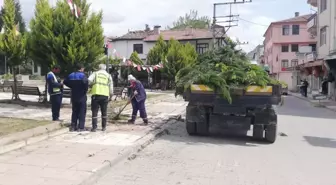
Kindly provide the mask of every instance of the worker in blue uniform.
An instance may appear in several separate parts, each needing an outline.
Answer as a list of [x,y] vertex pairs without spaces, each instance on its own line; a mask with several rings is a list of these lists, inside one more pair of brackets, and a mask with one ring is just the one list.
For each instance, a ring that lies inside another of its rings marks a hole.
[[144,124],[146,125],[148,124],[148,120],[145,105],[146,97],[147,97],[145,89],[140,81],[137,80],[133,75],[129,75],[128,78],[129,83],[130,81],[130,87],[129,101],[131,102],[132,106],[132,113],[131,118],[132,119],[128,120],[128,123],[134,124],[137,116],[138,111],[140,112],[140,116],[143,120]]
[[76,68],[78,70],[72,73],[65,79],[63,83],[68,87],[71,89],[71,93],[72,113],[70,132],[77,131],[85,131],[85,121],[87,106],[87,100],[88,84],[88,80],[84,72],[84,66],[81,64],[77,64]]
[[52,120],[55,121],[60,121],[59,116],[60,118],[60,110],[62,102],[63,84],[60,79],[60,78],[56,76],[56,75],[60,73],[60,67],[56,65],[52,69],[47,75],[48,91],[48,92],[50,96],[50,101],[52,106],[51,111],[52,109]]

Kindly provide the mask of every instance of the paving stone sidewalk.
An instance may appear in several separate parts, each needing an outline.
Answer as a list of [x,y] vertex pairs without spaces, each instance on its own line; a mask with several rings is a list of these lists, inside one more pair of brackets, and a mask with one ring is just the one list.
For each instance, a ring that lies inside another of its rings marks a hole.
[[332,111],[335,111],[336,113],[336,101],[330,100],[329,99],[323,100],[315,100],[310,96],[308,94],[308,97],[304,97],[299,93],[293,93],[293,92],[289,94],[295,97],[300,98],[300,99],[305,100],[314,104],[315,105],[317,105],[328,109]]
[[66,133],[48,140],[34,144],[19,150],[0,155],[0,185],[21,185],[25,184],[38,185],[76,185],[80,183],[84,180],[95,174],[96,171],[107,162],[122,156],[137,145],[140,140],[151,131],[157,129],[165,122],[162,122],[170,116],[184,114],[186,103],[170,94],[166,96],[167,98],[160,101],[147,107],[149,116],[152,122],[147,126],[133,125],[109,125],[107,132],[100,132],[92,133],[88,132],[78,133]]
[[[46,120],[50,120],[51,118],[51,109],[49,108],[45,108],[34,106],[23,106],[15,104],[12,104],[0,103],[0,117],[10,117],[30,119]],[[148,92],[148,94],[154,94],[159,95],[161,96],[149,98],[146,103],[147,106],[156,102],[159,102],[165,99],[173,98],[175,101],[175,99],[172,94],[168,94],[157,92]],[[70,107],[62,107],[60,113],[61,117],[64,121],[69,122],[70,120],[72,111]],[[21,95],[20,97],[21,99],[26,101],[37,102],[38,98],[33,96]],[[4,93],[0,92],[0,100],[11,99],[11,93]],[[88,121],[92,120],[91,119],[91,111],[92,110],[88,109],[86,118],[87,117]],[[63,104],[70,104],[70,99],[68,98],[64,98],[63,100]],[[113,107],[115,102],[113,101],[108,104]],[[130,105],[126,107],[126,110],[132,109]],[[90,104],[90,100],[89,99],[88,104]]]

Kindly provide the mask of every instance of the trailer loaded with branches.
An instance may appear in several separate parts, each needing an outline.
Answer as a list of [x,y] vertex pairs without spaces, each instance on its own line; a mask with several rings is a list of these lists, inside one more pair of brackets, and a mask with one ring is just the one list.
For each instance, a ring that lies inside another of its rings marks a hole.
[[221,48],[211,50],[200,56],[196,64],[181,69],[176,76],[176,95],[183,95],[184,99],[189,102],[186,111],[186,126],[187,132],[191,135],[209,135],[209,130],[212,126],[232,130],[248,131],[253,126],[253,137],[257,139],[264,139],[271,143],[275,142],[277,134],[277,115],[274,106],[282,103],[281,94],[281,86],[280,82],[269,77],[268,73],[261,67],[250,63],[246,56],[242,51],[235,49],[236,44],[229,40],[227,45]]

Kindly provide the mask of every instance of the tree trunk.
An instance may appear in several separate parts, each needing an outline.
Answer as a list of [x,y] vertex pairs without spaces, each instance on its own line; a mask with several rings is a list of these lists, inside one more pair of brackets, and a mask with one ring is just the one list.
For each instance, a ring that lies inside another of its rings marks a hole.
[[14,81],[14,87],[13,85],[14,91],[14,99],[17,100],[19,99],[17,91],[17,82],[16,73],[16,69],[14,66],[12,69]]
[[47,73],[45,76],[45,87],[44,96],[43,103],[47,103],[48,102],[47,98],[48,92],[48,88],[47,77]]

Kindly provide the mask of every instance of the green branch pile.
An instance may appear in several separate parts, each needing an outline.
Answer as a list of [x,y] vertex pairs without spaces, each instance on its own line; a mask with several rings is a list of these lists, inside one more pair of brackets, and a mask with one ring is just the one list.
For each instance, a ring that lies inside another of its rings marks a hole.
[[181,69],[176,76],[176,91],[175,95],[181,95],[193,84],[203,84],[213,89],[220,94],[231,103],[230,90],[236,88],[243,88],[249,85],[254,85],[265,86],[268,84],[279,84],[279,82],[274,79],[270,78],[266,71],[261,67],[250,63],[245,53],[240,50],[235,49],[237,44],[229,40],[226,46],[214,50],[210,50],[199,57],[198,61],[194,64]]

